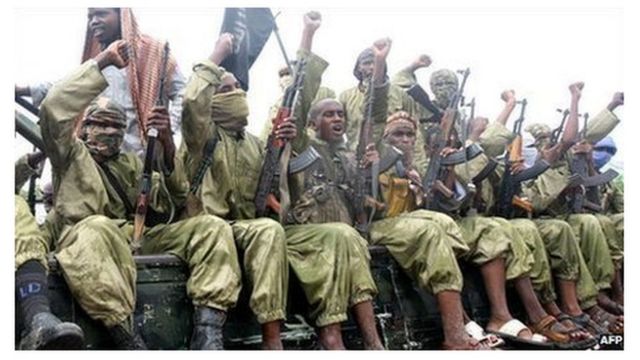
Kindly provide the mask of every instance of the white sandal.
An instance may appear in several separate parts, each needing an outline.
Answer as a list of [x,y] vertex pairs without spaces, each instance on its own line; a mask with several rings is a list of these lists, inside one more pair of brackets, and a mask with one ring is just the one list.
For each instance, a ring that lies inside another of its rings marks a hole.
[[480,343],[486,344],[491,349],[501,346],[505,344],[504,340],[499,337],[498,335],[486,333],[482,327],[474,321],[471,321],[464,325],[467,334]]

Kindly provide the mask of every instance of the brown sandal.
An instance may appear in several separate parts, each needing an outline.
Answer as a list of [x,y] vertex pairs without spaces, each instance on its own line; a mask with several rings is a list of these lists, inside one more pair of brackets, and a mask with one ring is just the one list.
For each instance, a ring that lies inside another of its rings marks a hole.
[[534,333],[538,333],[548,338],[551,342],[564,344],[569,342],[571,339],[569,335],[564,332],[558,331],[557,327],[560,325],[554,316],[548,315],[538,322],[530,326]]

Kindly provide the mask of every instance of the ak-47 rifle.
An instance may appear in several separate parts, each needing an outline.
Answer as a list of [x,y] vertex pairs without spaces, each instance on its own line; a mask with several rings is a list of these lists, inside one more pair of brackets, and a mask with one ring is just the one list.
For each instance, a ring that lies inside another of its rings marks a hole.
[[464,157],[465,171],[466,175],[469,179],[467,186],[467,188],[471,196],[474,196],[476,192],[476,186],[470,177],[469,162],[470,159],[468,155],[466,143],[468,138],[469,128],[469,123],[474,120],[475,114],[475,96],[469,103],[465,104],[463,98],[461,101],[463,106],[467,106],[471,109],[468,117],[461,117],[460,122],[460,127],[461,131],[460,138],[463,148],[459,151],[464,153]]
[[[376,208],[373,203],[369,203],[368,198],[377,192],[377,177],[379,173],[379,161],[372,163],[369,170],[360,166],[365,160],[367,147],[374,142],[373,137],[373,125],[374,79],[373,75],[369,81],[368,93],[366,98],[365,111],[364,117],[361,124],[359,139],[356,149],[356,158],[357,174],[354,180],[353,189],[353,204],[355,212],[356,222],[356,229],[362,234],[366,234],[370,223],[375,213]],[[369,207],[369,212],[366,211]]]
[[[580,152],[582,153],[577,153],[572,157],[570,167],[572,174],[577,175],[584,179],[589,178],[589,162],[587,157],[588,153]],[[580,186],[574,187],[570,197],[571,209],[572,213],[583,213],[584,211],[586,189],[583,184]],[[588,113],[584,113],[583,118],[584,124],[579,136],[577,143],[581,143],[585,140],[588,118]]]
[[553,146],[557,144],[559,140],[563,130],[565,124],[567,119],[570,112],[568,108],[563,111],[562,109],[556,109],[557,112],[562,113],[562,119],[560,125],[556,128],[552,130],[550,137],[550,145]]
[[425,133],[425,139],[428,156],[430,159],[423,181],[423,188],[425,192],[425,200],[424,205],[426,209],[436,210],[443,207],[443,198],[450,199],[454,196],[454,192],[447,187],[443,181],[449,177],[449,170],[444,167],[442,163],[443,158],[441,154],[443,149],[448,145],[450,138],[450,133],[456,118],[459,105],[470,70],[468,68],[462,71],[462,80],[460,88],[454,93],[444,113],[439,126],[433,126]]
[[[598,212],[602,211],[599,196],[599,186],[614,179],[618,174],[615,170],[611,169],[602,174],[597,172],[593,167],[593,165],[586,152],[574,153],[570,166],[572,175],[577,176],[582,179],[581,184],[574,187],[571,193],[570,198],[571,209],[573,213],[583,213],[587,211]],[[584,142],[586,137],[589,114],[585,113],[583,115],[583,126],[578,143]]]
[[[155,151],[155,145],[158,135],[158,130],[154,128],[147,129],[147,144],[142,175],[139,184],[139,189],[135,207],[134,222],[134,226],[131,247],[134,254],[138,252],[141,246],[141,240],[144,229],[149,202],[149,197],[151,189],[153,167]],[[161,74],[156,104],[160,106],[164,106],[164,101],[163,96],[165,84],[169,52],[169,43],[165,42],[163,53],[162,65],[160,69]]]
[[511,169],[515,164],[523,163],[522,151],[523,141],[521,133],[527,101],[528,100],[524,99],[518,102],[521,106],[521,110],[519,118],[514,123],[513,132],[515,136],[514,140],[508,145],[504,160],[504,170],[497,207],[497,215],[506,218],[513,218],[516,206],[530,215],[533,211],[533,206],[527,199],[521,198],[517,195],[520,191],[520,185],[523,181],[535,178],[547,170],[551,166],[548,162],[542,159],[537,160],[533,166],[516,174],[512,174]]
[[295,108],[297,104],[299,95],[302,89],[305,75],[305,68],[306,62],[304,58],[297,62],[294,72],[294,78],[293,82],[285,91],[281,105],[274,119],[272,119],[273,126],[272,131],[269,135],[264,159],[261,170],[256,195],[254,201],[256,208],[256,216],[263,217],[267,215],[267,207],[277,213],[281,211],[280,204],[275,195],[277,193],[278,185],[277,176],[281,155],[285,145],[285,141],[276,138],[276,132],[278,128],[286,119],[294,114]]

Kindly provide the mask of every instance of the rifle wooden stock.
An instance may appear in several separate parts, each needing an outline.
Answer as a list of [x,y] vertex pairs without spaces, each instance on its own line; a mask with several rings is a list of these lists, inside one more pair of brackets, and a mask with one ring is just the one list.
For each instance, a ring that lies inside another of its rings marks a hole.
[[522,154],[523,141],[522,136],[518,134],[510,145],[508,150],[509,154],[509,162],[514,163],[519,163],[524,161]]
[[[274,192],[278,187],[276,181],[280,166],[281,158],[286,142],[280,139],[276,138],[276,132],[281,124],[295,112],[295,108],[299,94],[302,88],[305,74],[304,69],[307,62],[303,59],[297,63],[293,82],[285,91],[281,105],[275,117],[272,121],[273,127],[271,132],[268,137],[264,160],[262,166],[258,182],[258,186],[254,200],[257,217],[265,217],[268,213],[267,209],[281,209]],[[289,164],[286,164],[285,170],[287,170]],[[280,174],[280,176],[287,176],[287,174]]]
[[142,246],[141,242],[142,234],[144,230],[145,223],[148,207],[149,197],[151,189],[152,172],[154,157],[154,152],[155,144],[158,134],[157,128],[150,128],[147,134],[147,146],[143,171],[140,182],[138,195],[136,201],[136,205],[134,217],[134,229],[131,246],[133,253],[136,254]]
[[507,153],[504,160],[505,169],[500,187],[496,209],[497,215],[507,218],[512,218],[515,214],[515,208],[523,209],[528,214],[532,214],[533,210],[533,205],[527,200],[518,196],[521,190],[521,182],[537,176],[548,169],[547,163],[542,160],[538,161],[530,168],[524,170],[516,174],[511,173],[513,165],[524,162],[522,155],[523,141],[521,134],[521,130],[525,117],[525,111],[528,101],[524,99],[520,102],[521,106],[521,110],[519,118],[514,123],[513,132],[515,136],[514,140],[507,146]]

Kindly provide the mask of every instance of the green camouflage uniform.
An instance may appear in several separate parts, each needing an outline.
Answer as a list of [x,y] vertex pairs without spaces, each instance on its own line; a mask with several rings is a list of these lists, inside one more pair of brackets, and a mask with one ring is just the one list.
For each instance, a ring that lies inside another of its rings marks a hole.
[[[546,218],[532,221],[525,219],[514,219],[510,221],[522,235],[529,249],[533,254],[534,261],[530,275],[534,289],[538,292],[541,302],[546,303],[556,299],[553,283],[553,278],[572,281],[577,281],[578,292],[583,294],[582,300],[588,304],[595,300],[595,293],[593,287],[593,281],[590,276],[580,276],[580,269],[585,266],[578,243],[569,224],[565,221]],[[514,137],[513,133],[500,123],[492,122],[479,138],[486,155],[494,157],[501,155]],[[484,180],[481,186],[482,190],[491,189],[491,194],[498,194],[504,171],[504,166],[501,162],[489,178]],[[483,154],[473,161],[482,162],[482,167],[485,163]],[[473,170],[473,174],[480,170]],[[549,169],[544,174],[554,169]]]
[[[570,223],[581,251],[580,275],[578,281],[578,297],[582,307],[586,308],[595,303],[594,298],[598,290],[609,288],[614,275],[614,267],[609,246],[601,225],[596,217],[591,214],[574,214],[566,215],[570,210],[563,195],[563,191],[567,185],[570,173],[568,156],[553,164],[551,168],[542,174],[538,178],[523,185],[523,192],[532,203],[536,213],[555,216]],[[597,142],[606,136],[620,120],[612,113],[605,109],[592,119],[588,124],[585,140],[589,142]],[[533,135],[539,150],[544,146],[551,130],[547,125],[533,124],[526,128]],[[581,270],[588,269],[588,273]]]
[[[46,152],[52,164],[54,191],[57,197],[51,218],[55,223],[48,226],[55,240],[55,255],[72,294],[89,316],[110,326],[120,323],[132,314],[135,301],[136,268],[129,245],[133,227],[123,202],[107,178],[103,169],[98,166],[83,143],[74,136],[74,121],[82,112],[108,85],[94,60],[89,60],[65,79],[51,89],[41,108],[40,121]],[[220,219],[210,216],[203,216],[172,224],[145,229],[142,254],[168,252],[177,255],[189,265],[191,275],[187,283],[187,292],[195,305],[208,306],[224,310],[235,304],[240,290],[240,274],[230,227]],[[151,208],[159,212],[168,212],[171,201],[178,207],[184,202],[187,185],[180,162],[176,160],[174,172],[166,179],[154,173],[150,200]],[[127,193],[129,203],[135,203],[137,186],[142,167],[140,160],[133,154],[119,154],[105,163]],[[16,268],[29,260],[43,261],[44,245],[31,245],[34,239],[17,238]]]
[[[263,141],[266,141],[268,137],[272,130],[273,126],[272,120],[275,118],[282,104],[282,94],[279,99],[271,106],[267,120],[265,123],[259,138]],[[311,106],[317,102],[324,99],[335,99],[336,95],[334,91],[328,87],[320,86],[315,97],[312,102]],[[307,131],[311,131],[309,128]]]
[[288,285],[288,270],[285,231],[279,223],[269,218],[255,219],[256,212],[254,202],[260,172],[264,156],[264,142],[243,129],[233,130],[222,124],[216,124],[216,118],[212,118],[213,97],[225,70],[207,59],[195,65],[194,72],[186,86],[183,105],[182,130],[185,148],[181,149],[184,153],[188,176],[192,179],[203,159],[203,151],[206,141],[215,136],[219,138],[213,154],[213,161],[207,170],[195,197],[204,213],[218,216],[230,221],[236,243],[242,253],[243,269],[247,275],[251,291],[250,306],[260,323],[283,319],[286,315],[286,304]]
[[377,292],[369,267],[370,256],[367,247],[367,243],[352,226],[352,217],[346,190],[342,185],[348,179],[354,178],[346,173],[353,175],[352,162],[347,157],[347,149],[341,146],[336,148],[314,137],[308,141],[323,157],[304,171],[290,177],[290,184],[292,207],[289,217],[295,225],[286,226],[290,264],[302,284],[312,309],[312,314],[318,327],[345,320],[347,307],[365,301],[371,300]]
[[[509,279],[520,277],[528,271],[527,259],[512,256],[524,250],[524,242],[519,242],[514,252],[508,234],[501,228],[501,224],[491,219],[479,217],[469,217],[461,219],[457,224],[446,215],[438,216],[433,211],[419,210],[403,215],[395,220],[385,218],[385,222],[407,222],[414,218],[436,222],[444,231],[444,239],[455,255],[480,266],[498,257],[505,257],[507,262],[507,275]],[[383,100],[374,102],[373,114],[375,139],[381,139],[386,121],[386,115],[402,110],[416,114],[417,105],[399,88],[391,86],[387,97],[378,96],[374,94],[375,98]],[[351,144],[357,143],[357,135],[362,118],[366,95],[360,88],[356,87],[347,91],[341,95],[341,102],[345,105],[349,118],[347,133]],[[413,163],[418,170],[426,169],[427,159],[419,160],[424,153],[424,141],[421,137],[422,133],[418,130],[414,154],[415,158]],[[449,276],[449,288],[456,289],[453,285],[457,279],[453,276]],[[384,98],[388,100],[388,108],[386,112],[382,112],[377,109],[384,106]],[[353,121],[351,115],[358,107],[359,120]],[[443,264],[443,269],[447,269],[452,274],[456,273],[452,266]],[[450,255],[442,253],[443,259]],[[388,226],[394,230],[399,226]],[[385,117],[377,117],[381,112]],[[375,226],[371,234],[373,238]],[[350,134],[348,127],[352,126]],[[355,128],[353,124],[359,124]],[[406,228],[411,229],[407,224]]]
[[613,223],[615,228],[615,242],[613,245],[609,242],[612,255],[617,254],[624,256],[624,176],[620,175],[606,186],[603,204],[604,210]]
[[[496,200],[493,186],[498,183],[500,175],[495,170],[491,175],[482,181],[478,188],[479,194],[476,198],[484,204],[485,210],[480,209],[477,215],[468,215],[458,220],[464,237],[472,251],[472,261],[479,265],[496,258],[496,254],[501,254],[505,257],[507,281],[530,274],[535,261],[540,260],[533,257],[523,237],[513,224],[501,217],[489,217],[481,214],[490,212],[494,205]],[[469,161],[467,167],[464,163],[454,167],[457,179],[461,184],[466,184],[488,164],[489,160],[488,156],[495,156],[496,149],[508,139],[506,128],[500,129],[490,124],[481,137],[479,143],[486,152]],[[537,264],[539,268],[544,264]]]
[[[605,234],[609,248],[615,267],[620,268],[624,255],[623,251],[624,235],[623,229],[624,225],[624,192],[623,177],[620,176],[611,182],[600,187],[603,210],[603,214],[595,214],[599,221]],[[612,112],[605,108],[592,120],[588,122],[587,129],[586,140],[592,143],[596,143],[605,137],[620,123],[620,119]]]
[[292,207],[289,217],[294,225],[285,226],[290,264],[301,283],[312,309],[312,315],[318,327],[346,320],[346,307],[362,302],[371,300],[377,291],[369,269],[370,258],[366,242],[352,226],[351,213],[343,189],[338,186],[344,182],[344,170],[349,167],[345,157],[346,151],[344,147],[334,149],[320,140],[313,138],[308,140],[323,157],[304,171],[290,177],[290,184]]
[[30,260],[35,260],[48,269],[47,256],[50,246],[50,238],[46,236],[38,226],[33,215],[32,215],[24,198],[15,194],[15,271],[23,264]]
[[[290,264],[301,284],[311,308],[311,316],[318,327],[347,320],[347,307],[363,302],[372,300],[377,292],[369,267],[370,256],[367,247],[367,243],[353,227],[351,211],[345,192],[349,192],[344,186],[347,172],[353,172],[351,159],[344,144],[333,146],[316,138],[314,132],[306,132],[308,108],[301,107],[303,111],[297,118],[298,138],[294,141],[293,151],[300,152],[311,145],[319,152],[321,158],[305,170],[289,176],[291,206],[287,218],[289,225],[285,226],[287,237],[287,247]],[[329,64],[314,54],[302,50],[298,57],[308,57],[304,89],[312,90],[307,97],[303,96],[302,103],[311,104],[320,83],[321,74]]]
[[[339,101],[343,104],[347,120],[346,124],[347,128],[346,133],[349,150],[354,151],[357,145],[359,137],[361,125],[366,111],[366,104],[365,99],[368,92],[368,86],[364,85],[359,85],[342,92],[339,96]],[[387,109],[384,117],[379,117],[373,116],[373,139],[378,146],[382,141],[382,136],[384,129],[387,116],[401,110],[409,113],[416,118],[417,115],[413,101],[405,92],[403,89],[391,83],[389,86],[387,100]],[[413,164],[422,173],[426,167],[427,162],[424,150],[424,141],[422,133],[419,130],[416,134],[416,141]]]
[[37,175],[39,170],[31,167],[28,162],[28,154],[25,154],[18,159],[15,164],[15,193],[18,194],[26,182],[30,179],[32,175]]
[[[383,245],[400,265],[412,278],[416,280],[419,286],[429,292],[436,294],[446,290],[451,291],[462,291],[462,276],[456,260],[456,254],[452,248],[451,242],[458,245],[457,240],[449,240],[444,228],[436,221],[427,217],[420,217],[419,213],[427,211],[420,209],[416,215],[413,211],[416,207],[416,196],[410,188],[408,180],[399,177],[393,168],[379,176],[379,181],[382,199],[386,207],[384,218],[372,222],[369,233],[369,243],[373,245]],[[382,109],[376,109],[375,113],[379,116],[386,118],[386,112]],[[374,101],[374,107],[384,106],[386,102]],[[386,98],[386,94],[378,91],[376,94]],[[465,250],[469,250],[463,243],[457,250],[462,246]],[[442,217],[448,217],[443,214],[438,214]],[[453,220],[449,219],[451,223],[455,224]]]

